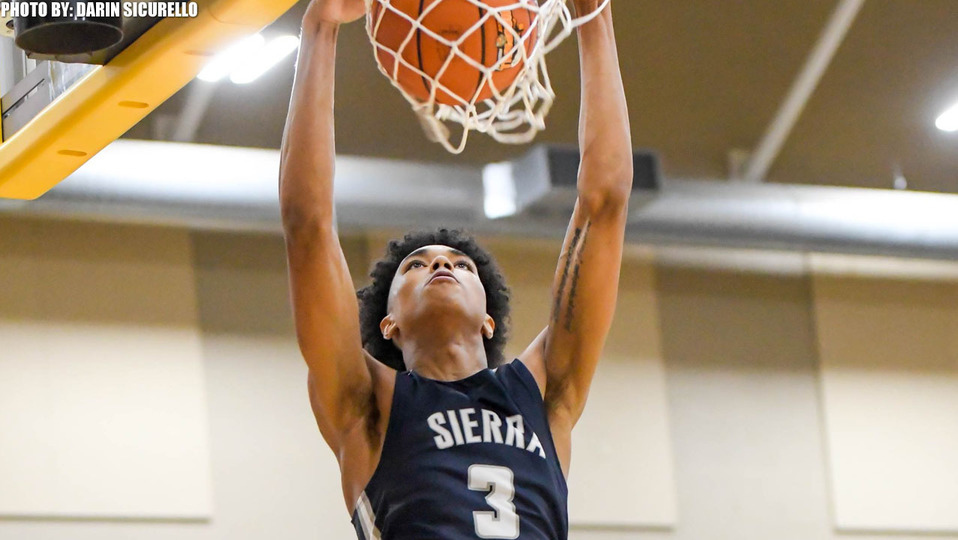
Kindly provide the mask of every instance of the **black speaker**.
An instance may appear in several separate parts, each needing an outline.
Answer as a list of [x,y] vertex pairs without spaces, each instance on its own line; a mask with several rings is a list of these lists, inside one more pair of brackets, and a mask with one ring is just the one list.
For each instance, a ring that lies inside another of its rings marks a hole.
[[92,3],[75,0],[59,0],[58,5],[67,7],[66,11],[53,17],[50,0],[45,0],[45,16],[14,17],[15,42],[18,47],[32,53],[48,55],[69,55],[93,52],[110,47],[120,42],[123,37],[122,18],[118,13],[114,16],[87,16],[84,12],[84,7]]

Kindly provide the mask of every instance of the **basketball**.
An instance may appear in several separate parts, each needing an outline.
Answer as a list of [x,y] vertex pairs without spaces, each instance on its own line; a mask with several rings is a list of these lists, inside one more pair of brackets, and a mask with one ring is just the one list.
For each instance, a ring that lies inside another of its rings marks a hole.
[[[533,2],[533,0],[375,0],[367,15],[370,32],[376,44],[376,55],[385,72],[410,95],[424,102],[429,99],[434,84],[439,83],[435,96],[436,102],[449,105],[471,103],[493,97],[493,87],[501,93],[512,84],[523,67],[524,57],[520,49],[523,37],[526,54],[530,53],[537,37],[534,11],[523,7],[503,8]],[[449,45],[457,41],[458,54]],[[413,22],[421,18],[421,28]],[[397,56],[402,58],[397,71]]]

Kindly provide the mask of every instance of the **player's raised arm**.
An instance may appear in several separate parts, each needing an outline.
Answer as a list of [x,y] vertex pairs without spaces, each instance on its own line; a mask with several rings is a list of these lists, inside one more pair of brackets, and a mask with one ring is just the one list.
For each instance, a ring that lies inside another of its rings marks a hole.
[[348,437],[368,416],[373,390],[373,377],[364,358],[360,335],[356,294],[333,223],[333,185],[335,157],[333,108],[335,53],[339,24],[361,17],[365,8],[362,0],[314,0],[304,16],[302,41],[281,153],[279,192],[287,250],[292,303],[299,346],[310,370],[310,395],[321,431],[334,451],[341,452]]
[[[579,28],[578,33],[582,87],[579,133],[581,160],[578,178],[578,197],[563,245],[553,286],[553,304],[549,325],[523,359],[529,358],[530,367],[544,391],[557,448],[566,471],[569,463],[569,435],[584,408],[592,378],[610,326],[615,307],[632,175],[632,151],[628,115],[613,31],[611,8],[607,7],[597,18]],[[600,0],[575,0],[577,15],[592,13]]]

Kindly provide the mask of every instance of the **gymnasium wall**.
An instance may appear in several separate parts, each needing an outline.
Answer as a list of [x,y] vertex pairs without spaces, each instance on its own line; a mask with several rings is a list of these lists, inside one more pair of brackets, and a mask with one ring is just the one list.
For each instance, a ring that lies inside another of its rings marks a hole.
[[[674,539],[939,539],[958,537],[958,294],[958,264],[916,261],[720,250],[628,247],[616,320],[584,417],[574,436],[571,513],[575,540]],[[305,368],[296,347],[288,305],[283,244],[280,237],[0,218],[0,540],[351,538],[334,459],[316,431],[305,391]],[[495,238],[488,241],[514,287],[512,354],[518,353],[547,321],[550,279],[559,243]],[[389,234],[345,237],[343,245],[358,284]]]

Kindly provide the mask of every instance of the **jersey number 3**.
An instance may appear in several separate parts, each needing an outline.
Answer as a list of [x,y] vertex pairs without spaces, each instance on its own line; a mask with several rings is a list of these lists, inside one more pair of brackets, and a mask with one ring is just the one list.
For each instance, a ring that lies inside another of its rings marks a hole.
[[480,538],[487,539],[516,539],[519,535],[519,519],[513,500],[515,492],[513,471],[509,468],[498,466],[474,464],[469,467],[468,474],[468,486],[469,490],[488,492],[485,499],[487,503],[495,511],[473,511],[476,535]]

